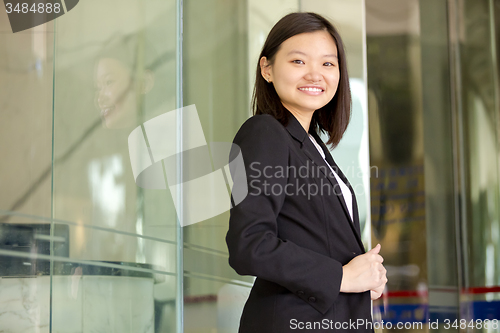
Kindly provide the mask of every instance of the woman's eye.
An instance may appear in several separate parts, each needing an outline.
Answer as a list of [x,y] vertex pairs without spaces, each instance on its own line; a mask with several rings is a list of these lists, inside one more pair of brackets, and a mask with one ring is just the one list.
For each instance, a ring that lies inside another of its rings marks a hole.
[[299,64],[303,64],[303,61],[301,60],[293,60],[293,63]]
[[327,62],[323,64],[326,66],[334,66],[336,65],[330,62]]

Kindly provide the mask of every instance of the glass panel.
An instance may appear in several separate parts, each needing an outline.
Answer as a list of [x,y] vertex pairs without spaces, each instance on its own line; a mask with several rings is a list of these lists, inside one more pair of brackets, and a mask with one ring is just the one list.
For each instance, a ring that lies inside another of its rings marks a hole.
[[[459,65],[460,70],[459,83],[462,92],[459,96],[460,110],[459,118],[461,134],[460,140],[463,144],[463,200],[464,210],[462,230],[463,281],[463,289],[460,297],[462,317],[468,320],[500,319],[500,221],[499,201],[500,197],[499,166],[499,120],[497,52],[495,42],[499,32],[495,26],[495,17],[498,23],[498,2],[485,0],[475,1],[459,0],[456,9],[458,20],[458,28],[460,59]],[[488,332],[500,332],[498,325],[494,329],[490,324]]]
[[[57,258],[53,268],[52,331],[65,332],[69,300],[76,305],[72,315],[80,318],[72,324],[82,323],[85,332],[97,329],[109,332],[176,332],[177,256],[177,234],[179,226],[172,196],[165,188],[163,174],[156,182],[163,181],[163,187],[151,188],[140,182],[144,166],[137,163],[137,152],[145,153],[153,169],[161,170],[163,164],[153,159],[149,152],[157,148],[151,140],[151,134],[143,123],[177,108],[177,68],[178,64],[177,5],[176,0],[139,2],[121,1],[81,1],[69,14],[58,19],[55,52],[53,215],[57,224],[67,226],[69,233],[69,254],[65,257]],[[176,146],[175,135],[163,144]],[[145,147],[151,144],[150,149],[138,150],[138,143]],[[127,272],[135,272],[140,275],[131,275]]]
[[50,218],[51,208],[50,194],[51,189],[52,109],[53,53],[54,32],[53,21],[33,28],[15,33],[12,32],[6,12],[2,10],[0,14],[0,95],[2,118],[0,123],[2,163],[0,163],[0,170],[2,190],[0,194],[0,223],[13,222],[38,222],[37,216]]
[[[54,21],[13,34],[6,11],[0,9],[0,150],[1,154],[0,173],[0,311],[0,331],[49,333],[50,313],[50,261],[39,258],[50,255],[50,237],[52,153],[52,98]],[[53,234],[63,238],[67,230],[58,229]],[[58,253],[62,255],[68,250],[63,247],[58,249]]]
[[[446,319],[452,322],[458,318],[458,292],[459,288],[456,243],[457,217],[458,219],[455,191],[454,165],[451,96],[449,37],[447,17],[448,13],[447,2],[443,0],[420,0],[420,25],[422,68],[422,95],[424,128],[425,198],[425,213],[427,233],[427,244],[428,289],[429,319],[433,324],[437,321],[443,324]],[[437,325],[441,331],[448,331],[454,328],[445,329],[443,325]],[[433,330],[438,327],[433,326]]]
[[[387,288],[382,298],[374,302],[374,320],[392,324],[395,331],[398,323],[410,323],[404,330],[409,332],[427,329],[425,324],[428,320],[428,276],[426,206],[426,190],[427,179],[424,175],[424,132],[422,94],[422,76],[429,73],[422,73],[420,23],[425,20],[419,8],[419,1],[378,0],[366,2],[367,50],[370,125],[371,196],[372,218],[372,244],[381,243],[381,252],[387,272],[388,281]],[[390,330],[385,326],[383,331]]]
[[[382,253],[389,281],[383,299],[374,302],[375,318],[394,325],[401,325],[408,331],[459,331],[456,327],[444,325],[446,319],[451,323],[459,317],[458,305],[459,269],[457,259],[457,233],[456,172],[456,161],[451,100],[449,36],[448,23],[448,2],[431,0],[408,1],[378,0],[367,2],[367,29],[370,125],[370,149],[372,165],[377,166],[378,175],[372,174],[372,223],[374,240],[382,244]],[[386,325],[384,331],[391,331]]]
[[[248,70],[246,63],[248,55],[247,34],[247,7],[245,2],[237,1],[183,1],[183,105],[195,105],[203,132],[203,139],[210,149],[210,158],[215,159],[215,142],[231,142],[238,128],[249,117]],[[183,263],[184,267],[184,332],[237,332],[239,318],[253,280],[249,276],[244,277],[237,275],[229,265],[225,236],[228,228],[229,206],[226,212],[183,227],[184,243]],[[205,208],[215,206],[216,202],[212,201],[207,205],[184,202],[188,211],[200,211]],[[222,192],[229,193],[224,179],[220,178],[210,185],[210,191],[221,185]],[[204,193],[202,201],[209,202],[208,194]],[[184,170],[190,167],[185,161]],[[214,170],[213,175],[221,170]]]

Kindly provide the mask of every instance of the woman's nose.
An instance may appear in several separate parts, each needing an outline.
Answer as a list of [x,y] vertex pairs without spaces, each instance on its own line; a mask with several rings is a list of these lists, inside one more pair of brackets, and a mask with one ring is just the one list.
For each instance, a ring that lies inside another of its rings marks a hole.
[[101,104],[103,103],[108,99],[109,95],[107,89],[103,87],[103,88],[98,89],[96,92],[97,99],[100,105]]
[[305,79],[312,82],[318,82],[322,80],[322,76],[318,69],[316,67],[312,66],[309,69],[308,73],[306,74]]
[[95,100],[97,105],[99,108],[106,105],[107,102],[109,98],[108,94],[106,93],[106,89],[102,88],[97,90],[96,91]]

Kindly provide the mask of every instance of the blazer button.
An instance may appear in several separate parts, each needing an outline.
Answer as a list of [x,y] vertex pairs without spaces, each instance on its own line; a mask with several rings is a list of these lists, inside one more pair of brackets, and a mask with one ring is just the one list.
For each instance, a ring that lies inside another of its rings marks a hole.
[[304,292],[300,290],[298,292],[297,290],[297,295],[302,296],[304,295]]
[[314,303],[316,300],[316,298],[311,296],[311,298],[310,296],[308,300],[312,303]]

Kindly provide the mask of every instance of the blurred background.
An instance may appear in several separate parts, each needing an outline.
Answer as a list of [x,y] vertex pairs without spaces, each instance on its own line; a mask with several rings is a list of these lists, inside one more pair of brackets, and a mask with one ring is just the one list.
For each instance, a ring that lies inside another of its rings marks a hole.
[[[181,226],[172,195],[166,190],[137,187],[131,166],[128,139],[131,132],[146,121],[184,106],[195,104],[206,142],[231,142],[242,123],[251,116],[250,102],[258,55],[270,28],[284,15],[293,11],[314,11],[330,19],[339,30],[346,46],[353,101],[352,121],[339,146],[331,152],[356,191],[365,247],[381,243],[389,281],[383,297],[373,303],[374,321],[387,324],[375,331],[426,332],[431,331],[500,332],[500,286],[500,112],[499,97],[500,0],[82,0],[70,12],[44,24],[13,34],[6,11],[0,8],[0,332],[149,332],[224,333],[237,332],[241,312],[253,282],[251,276],[239,276],[229,267],[225,239],[230,212],[187,226]],[[176,145],[182,147],[183,135],[174,135]],[[408,324],[397,330],[396,323]]]

